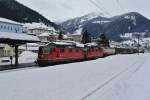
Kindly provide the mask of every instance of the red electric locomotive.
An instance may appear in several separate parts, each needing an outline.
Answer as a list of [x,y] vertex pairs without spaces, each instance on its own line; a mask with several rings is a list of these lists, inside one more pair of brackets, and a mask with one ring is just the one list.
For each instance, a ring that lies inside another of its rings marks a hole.
[[63,62],[78,60],[80,60],[84,59],[84,51],[83,49],[84,45],[81,45],[79,46],[73,42],[67,42],[55,41],[57,42],[52,42],[45,46],[41,46],[39,49],[38,60],[37,60],[39,65],[45,65],[54,63]]
[[85,45],[86,50],[87,48],[86,54],[86,58],[89,59],[98,58],[103,57],[104,53],[102,48],[98,47],[97,44],[93,43],[89,43]]
[[52,42],[45,46],[42,46],[39,48],[38,59],[37,61],[40,66],[56,63],[67,62],[75,61],[79,60],[77,61],[83,60],[96,58],[103,57],[103,49],[101,48],[96,47],[98,46],[88,45],[90,44],[84,45],[76,42],[70,41],[55,41],[57,42]]

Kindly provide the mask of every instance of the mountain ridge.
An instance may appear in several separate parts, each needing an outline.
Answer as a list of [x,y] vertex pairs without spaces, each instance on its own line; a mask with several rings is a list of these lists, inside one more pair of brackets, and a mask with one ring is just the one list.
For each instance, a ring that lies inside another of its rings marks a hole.
[[[136,12],[130,12],[121,15],[115,16],[110,18],[98,16],[93,18],[89,20],[84,20],[84,16],[79,17],[74,19],[68,20],[64,22],[61,24],[65,29],[71,33],[73,33],[77,30],[82,28],[82,31],[87,30],[92,34],[90,35],[96,37],[100,35],[100,33],[104,33],[108,36],[107,37],[113,40],[120,40],[120,34],[126,33],[139,32],[145,32],[146,30],[150,31],[150,20],[145,17],[142,15]],[[75,23],[74,24],[74,20],[79,20]],[[84,21],[84,22],[82,21],[83,19]]]

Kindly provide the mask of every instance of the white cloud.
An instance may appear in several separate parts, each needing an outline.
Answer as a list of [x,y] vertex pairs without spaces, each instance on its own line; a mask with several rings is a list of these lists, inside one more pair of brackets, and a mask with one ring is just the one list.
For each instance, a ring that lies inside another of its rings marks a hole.
[[[37,11],[46,17],[51,20],[56,20],[60,21],[75,17],[81,16],[88,13],[93,12],[109,12],[112,16],[128,12],[135,11],[140,13],[149,18],[150,18],[150,12],[149,14],[150,5],[149,7],[150,0],[17,0],[18,1],[27,6]],[[92,2],[91,1],[95,2],[96,5],[92,4]],[[96,6],[97,4],[97,8]]]

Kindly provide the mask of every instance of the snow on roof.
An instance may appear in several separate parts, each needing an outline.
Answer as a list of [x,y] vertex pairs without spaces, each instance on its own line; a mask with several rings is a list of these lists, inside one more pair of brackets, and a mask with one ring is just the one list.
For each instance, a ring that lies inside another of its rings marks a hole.
[[27,46],[34,47],[39,47],[40,45],[36,43],[27,43]]
[[0,39],[6,39],[17,40],[30,41],[40,41],[38,37],[24,34],[22,33],[13,33],[1,32],[0,35]]
[[56,35],[56,33],[40,33],[42,34],[38,35],[40,37],[45,36]]
[[63,35],[63,38],[66,39],[69,37],[67,35]]
[[83,44],[79,42],[66,40],[62,40],[65,42],[74,44],[78,47],[84,47],[84,44]]
[[32,51],[30,50],[38,51],[39,49],[39,47],[31,47],[19,46],[19,49],[22,50],[27,50]]
[[4,18],[1,18],[0,16],[0,22],[8,23],[20,25],[22,24],[17,22]]
[[64,45],[70,46],[83,47],[84,47],[84,44],[78,42],[65,40],[58,40],[54,42],[50,42],[53,44],[57,45],[66,46]]
[[86,46],[99,46],[94,42],[90,43],[87,43]]
[[44,46],[36,43],[26,43],[28,44],[19,46],[19,49],[22,50],[26,50],[26,49],[30,51],[31,50],[38,50],[40,46]]
[[32,22],[34,23],[26,23],[25,22],[24,27],[27,27],[29,29],[37,29],[35,28],[41,29],[45,29],[55,31],[57,31],[53,28],[55,27],[51,27],[46,25],[42,23],[38,23]]
[[80,28],[78,29],[72,34],[77,35],[82,35],[82,32],[83,28]]
[[76,43],[77,48],[78,47],[82,47],[83,49],[84,45],[84,44],[77,42]]
[[71,43],[64,42],[59,41],[53,42],[51,42],[57,45],[74,45]]

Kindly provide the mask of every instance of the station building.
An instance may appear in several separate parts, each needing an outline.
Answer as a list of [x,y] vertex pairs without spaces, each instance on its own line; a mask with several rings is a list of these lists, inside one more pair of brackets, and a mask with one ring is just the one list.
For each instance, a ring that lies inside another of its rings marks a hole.
[[[4,18],[0,18],[0,33],[11,33],[9,34],[13,33],[17,33],[19,34],[23,33],[23,25],[14,21]],[[14,49],[9,46],[10,45],[4,44],[0,44],[0,57],[4,57],[13,56],[14,54]]]

